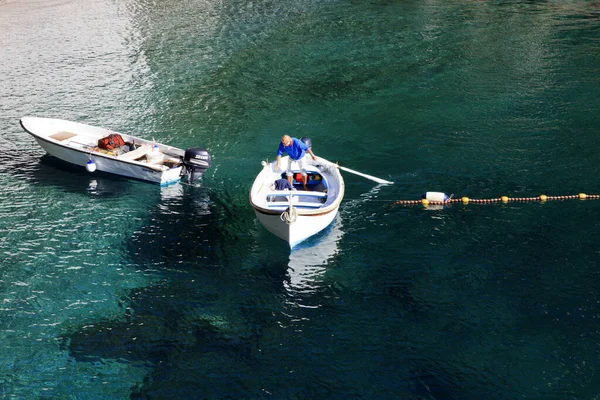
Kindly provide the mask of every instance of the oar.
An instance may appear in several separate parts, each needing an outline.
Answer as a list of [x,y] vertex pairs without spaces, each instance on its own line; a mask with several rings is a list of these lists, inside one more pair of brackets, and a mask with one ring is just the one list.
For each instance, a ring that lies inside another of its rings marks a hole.
[[386,180],[385,180],[366,174],[353,170],[349,168],[343,167],[329,161],[321,157],[317,157],[317,158],[330,164],[342,170],[353,174],[358,175],[376,182],[380,184],[392,184],[394,183]]

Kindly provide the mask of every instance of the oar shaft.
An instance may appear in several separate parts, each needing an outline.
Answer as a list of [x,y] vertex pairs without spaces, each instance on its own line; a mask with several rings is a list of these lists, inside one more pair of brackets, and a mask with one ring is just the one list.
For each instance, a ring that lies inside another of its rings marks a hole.
[[367,174],[361,173],[352,169],[340,166],[337,167],[340,168],[340,169],[366,178],[374,181],[378,183],[387,184],[391,184],[394,182],[392,182],[375,177]]
[[392,184],[394,183],[383,179],[382,179],[366,174],[353,170],[352,169],[340,166],[320,157],[318,157],[319,159],[336,167],[344,171],[361,176],[365,178],[369,179],[381,184]]

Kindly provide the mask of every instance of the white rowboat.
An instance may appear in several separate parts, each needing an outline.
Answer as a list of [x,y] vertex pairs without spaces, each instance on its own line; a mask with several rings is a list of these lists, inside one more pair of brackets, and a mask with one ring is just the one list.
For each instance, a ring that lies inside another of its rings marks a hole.
[[[210,167],[210,156],[205,149],[195,148],[184,150],[133,136],[112,131],[104,128],[58,119],[31,117],[24,117],[19,121],[23,129],[34,137],[37,142],[47,153],[64,161],[87,168],[89,172],[100,171],[165,185],[178,181],[185,174],[190,182],[200,177],[204,171]],[[126,145],[110,150],[98,148],[98,140],[113,134],[119,134],[124,141]]]
[[[274,171],[275,161],[268,163],[263,160],[263,170],[257,175],[250,192],[250,203],[254,209],[258,219],[265,228],[278,237],[288,242],[291,248],[324,229],[334,220],[344,195],[344,181],[336,165],[319,158],[314,162],[310,156],[305,156],[306,171],[308,175],[307,190],[304,190],[300,177],[295,178],[301,171],[292,169],[294,177],[293,182],[294,190],[274,190],[274,182],[281,178],[285,178],[285,170]],[[281,158],[280,165],[287,165],[287,156]]]

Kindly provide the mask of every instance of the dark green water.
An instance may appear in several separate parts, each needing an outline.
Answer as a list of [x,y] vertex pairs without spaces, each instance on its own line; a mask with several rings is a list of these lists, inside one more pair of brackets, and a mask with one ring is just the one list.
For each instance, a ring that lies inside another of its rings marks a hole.
[[[208,398],[593,399],[600,396],[599,200],[456,205],[440,210],[391,205],[398,199],[417,199],[425,190],[478,198],[599,193],[600,97],[600,5],[590,1],[210,1],[0,1],[0,303],[0,397],[86,399],[127,398]],[[351,168],[396,182],[393,186],[375,187],[373,182],[346,173],[346,196],[334,226],[293,252],[259,225],[246,197],[263,158],[273,158],[282,133],[312,137],[316,154]],[[27,115],[62,118],[108,127],[180,147],[207,146],[215,162],[198,188],[178,184],[164,188],[124,179],[93,175],[49,158],[19,126],[18,118]],[[86,190],[92,178],[100,183],[96,192]]]

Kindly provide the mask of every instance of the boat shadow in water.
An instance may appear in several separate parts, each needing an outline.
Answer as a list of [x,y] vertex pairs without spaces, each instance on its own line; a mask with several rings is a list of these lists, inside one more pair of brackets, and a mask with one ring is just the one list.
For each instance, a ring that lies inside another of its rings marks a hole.
[[[132,289],[123,294],[119,303],[122,313],[118,318],[106,318],[96,322],[73,325],[61,339],[61,346],[76,362],[99,364],[111,359],[139,366],[148,371],[144,381],[132,385],[130,398],[169,397],[173,386],[163,384],[164,380],[190,385],[209,398],[220,397],[211,393],[209,386],[200,376],[205,376],[202,366],[198,375],[186,380],[190,375],[189,360],[197,360],[197,365],[209,365],[212,359],[218,358],[230,370],[241,368],[252,374],[253,354],[256,350],[260,332],[248,307],[231,305],[240,295],[239,274],[226,272],[227,260],[223,261],[221,243],[228,242],[228,234],[221,224],[222,208],[211,199],[211,191],[204,188],[176,185],[160,188],[160,200],[143,226],[123,245],[139,272],[158,278],[153,285]],[[234,397],[245,397],[244,388],[229,388]]]

